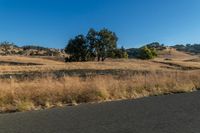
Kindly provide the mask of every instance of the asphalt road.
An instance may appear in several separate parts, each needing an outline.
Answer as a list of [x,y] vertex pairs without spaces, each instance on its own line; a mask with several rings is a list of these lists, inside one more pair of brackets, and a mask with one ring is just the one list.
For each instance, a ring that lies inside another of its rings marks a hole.
[[99,104],[83,104],[78,106],[72,107],[58,108],[40,111],[27,112],[23,113],[4,114],[0,115],[0,133],[200,133],[200,91],[192,93],[186,94],[177,94],[161,96],[138,99],[139,100],[129,100],[103,103]]

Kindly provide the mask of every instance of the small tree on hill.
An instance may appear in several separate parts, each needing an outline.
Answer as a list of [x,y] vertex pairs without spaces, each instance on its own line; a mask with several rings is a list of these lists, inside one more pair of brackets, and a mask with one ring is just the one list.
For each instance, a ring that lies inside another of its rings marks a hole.
[[150,49],[146,46],[141,48],[140,49],[140,58],[143,59],[151,59],[157,56],[157,54],[155,50]]

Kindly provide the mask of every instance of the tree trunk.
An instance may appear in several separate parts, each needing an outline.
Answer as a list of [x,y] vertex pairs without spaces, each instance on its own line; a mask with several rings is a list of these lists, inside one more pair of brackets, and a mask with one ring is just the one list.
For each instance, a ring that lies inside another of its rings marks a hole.
[[100,56],[98,56],[98,63],[100,60]]
[[105,59],[105,57],[102,57],[101,61],[104,61]]

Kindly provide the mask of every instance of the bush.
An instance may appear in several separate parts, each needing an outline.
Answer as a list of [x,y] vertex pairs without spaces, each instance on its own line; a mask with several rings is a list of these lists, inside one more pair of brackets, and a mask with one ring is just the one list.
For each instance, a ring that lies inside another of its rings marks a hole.
[[21,111],[19,112],[25,111],[29,111],[35,109],[35,107],[33,103],[34,102],[26,101],[19,101],[21,102],[17,102],[16,107],[17,111]]
[[146,46],[141,48],[140,49],[140,53],[139,51],[140,55],[139,53],[139,58],[144,59],[152,59],[157,56],[156,50],[155,49],[151,49]]

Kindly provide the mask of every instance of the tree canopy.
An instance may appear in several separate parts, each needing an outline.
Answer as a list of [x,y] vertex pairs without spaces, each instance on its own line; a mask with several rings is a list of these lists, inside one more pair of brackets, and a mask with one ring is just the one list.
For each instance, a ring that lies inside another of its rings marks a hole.
[[87,55],[89,51],[88,50],[88,46],[86,38],[85,39],[84,35],[80,35],[76,36],[74,39],[70,39],[67,46],[66,45],[65,52],[69,54],[70,54],[70,59],[67,60],[74,61],[86,61],[87,59]]
[[117,43],[118,39],[115,33],[105,28],[104,28],[99,31],[97,31],[91,28],[88,32],[86,36],[83,35],[79,35],[74,38],[75,39],[70,39],[64,51],[70,55],[70,57],[68,57],[66,61],[88,61],[97,59],[97,61],[103,61],[107,58],[109,57],[112,58],[117,58],[115,57],[122,58],[127,58],[128,56],[125,50],[119,49],[117,47]]

